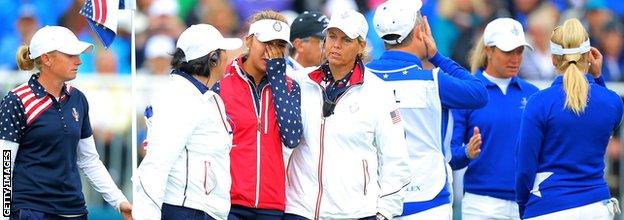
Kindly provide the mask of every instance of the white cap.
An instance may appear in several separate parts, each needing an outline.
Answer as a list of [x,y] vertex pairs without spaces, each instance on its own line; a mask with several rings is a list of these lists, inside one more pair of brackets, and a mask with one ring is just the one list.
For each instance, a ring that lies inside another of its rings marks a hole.
[[290,44],[289,37],[290,39],[290,26],[286,23],[278,20],[268,19],[263,19],[252,23],[249,29],[248,35],[254,35],[261,42],[267,42],[273,40],[282,40]]
[[90,52],[94,45],[79,40],[73,32],[66,28],[61,26],[46,26],[36,31],[31,40],[29,46],[30,55],[28,56],[32,59],[35,59],[43,54],[54,51],[58,51],[70,55],[78,55],[84,52]]
[[175,16],[178,14],[179,6],[177,1],[173,0],[154,0],[150,6],[149,5],[148,14],[151,16]]
[[175,40],[169,36],[165,35],[156,35],[149,38],[146,43],[145,48],[145,54],[147,58],[166,57],[170,57],[175,51],[175,43],[174,45]]
[[239,49],[242,45],[242,40],[237,38],[224,38],[218,30],[212,26],[207,24],[196,24],[188,28],[179,36],[176,47],[181,49],[184,52],[186,61],[190,61],[204,56],[217,49],[230,50]]
[[495,46],[501,50],[507,52],[512,50],[520,46],[526,46],[530,49],[533,50],[532,46],[529,45],[526,40],[522,25],[517,21],[513,19],[509,18],[498,18],[488,23],[484,31],[483,37],[483,41],[486,46]]
[[373,20],[374,28],[377,34],[381,37],[391,34],[399,35],[399,38],[395,40],[384,40],[385,43],[390,44],[396,44],[401,43],[414,28],[417,18],[418,12],[422,6],[421,0],[388,0],[377,7]]
[[368,31],[368,25],[363,15],[356,11],[351,9],[346,9],[348,10],[339,11],[333,14],[328,25],[323,32],[325,32],[330,28],[337,28],[344,32],[349,38],[354,39],[358,37],[365,39]]

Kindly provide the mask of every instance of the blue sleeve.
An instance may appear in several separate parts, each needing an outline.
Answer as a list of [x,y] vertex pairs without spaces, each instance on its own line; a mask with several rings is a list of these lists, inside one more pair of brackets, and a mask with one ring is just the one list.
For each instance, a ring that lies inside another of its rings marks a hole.
[[538,159],[544,137],[544,122],[542,114],[546,114],[546,111],[540,109],[539,103],[536,102],[535,95],[529,101],[526,106],[522,116],[519,135],[516,148],[516,162],[517,162],[515,175],[516,183],[516,199],[519,206],[520,217],[523,216],[526,204],[530,196],[530,192],[533,186],[538,166]]
[[467,143],[472,135],[472,129],[467,127],[467,123],[468,117],[469,112],[465,110],[452,110],[454,122],[453,127],[453,135],[452,139],[451,144],[452,157],[449,163],[453,171],[454,170],[458,170],[468,166],[471,160],[467,157],[466,152],[466,148],[464,144]]
[[301,93],[299,85],[293,80],[286,77],[286,63],[284,58],[267,60],[267,74],[272,91],[273,103],[275,108],[279,127],[283,144],[287,147],[292,148],[296,147],[299,143],[302,134],[301,109]]
[[217,94],[221,95],[220,94],[220,81],[216,82],[212,87],[211,90]]
[[438,74],[438,79],[440,87],[440,95],[442,106],[451,109],[474,109],[484,107],[488,101],[488,94],[486,89],[482,82],[473,75],[467,70],[452,60],[438,53],[429,60],[431,63],[442,70]]
[[17,96],[13,92],[9,92],[0,103],[0,139],[17,143],[20,143],[25,129],[26,123],[26,115],[22,106],[21,102]]

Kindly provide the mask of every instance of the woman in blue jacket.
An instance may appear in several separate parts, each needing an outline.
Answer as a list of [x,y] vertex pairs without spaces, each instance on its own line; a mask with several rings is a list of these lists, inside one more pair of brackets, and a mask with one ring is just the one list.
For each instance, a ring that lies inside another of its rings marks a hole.
[[590,47],[588,35],[581,24],[577,19],[569,19],[561,26],[554,29],[551,39],[551,49],[553,64],[561,75],[556,78],[551,87],[537,93],[528,101],[523,114],[517,148],[516,193],[520,216],[525,219],[613,219],[615,213],[619,212],[616,200],[610,198],[609,190],[604,178],[604,159],[606,147],[613,130],[621,121],[623,110],[622,101],[616,93],[596,83],[593,77],[586,77],[586,72],[600,73],[602,57],[596,49]]
[[[479,219],[519,219],[514,189],[515,147],[522,112],[529,97],[538,91],[537,87],[517,77],[519,68],[522,62],[522,54],[525,49],[533,49],[526,41],[521,24],[516,20],[509,18],[500,18],[488,23],[484,31],[483,37],[474,48],[471,58],[472,71],[475,75],[485,86],[489,94],[489,101],[485,107],[478,109],[463,109],[453,110],[454,126],[452,143],[453,157],[450,163],[453,169],[461,169],[467,166],[464,178],[464,186],[465,194],[462,201],[462,219],[466,220]],[[479,148],[481,141],[483,145]]]

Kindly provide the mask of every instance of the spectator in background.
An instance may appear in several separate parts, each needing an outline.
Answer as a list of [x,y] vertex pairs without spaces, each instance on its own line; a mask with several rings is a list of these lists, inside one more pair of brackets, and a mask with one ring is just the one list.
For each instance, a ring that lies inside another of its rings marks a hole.
[[137,35],[136,41],[137,57],[137,66],[142,66],[146,58],[145,55],[145,48],[147,41],[151,36],[158,35],[167,35],[173,39],[177,39],[184,29],[185,30],[187,25],[178,17],[179,3],[175,0],[152,0],[151,4],[144,2],[140,4],[146,6],[147,21],[148,23],[145,32]]
[[544,5],[529,15],[527,29],[529,40],[533,46],[534,50],[524,50],[523,57],[523,61],[520,67],[519,76],[524,79],[537,80],[551,80],[555,78],[556,74],[555,70],[550,59],[551,55],[550,50],[550,37],[552,30],[555,26],[557,21],[557,10],[549,5]]
[[143,66],[140,70],[141,73],[156,75],[166,75],[170,72],[172,55],[175,50],[174,39],[169,36],[165,35],[157,35],[149,38],[146,44],[145,49],[145,54],[146,60]]
[[102,74],[106,75],[117,74],[118,72],[118,67],[117,58],[116,54],[115,54],[109,50],[101,50],[96,53],[95,63],[96,62],[95,66],[95,70],[97,74]]
[[17,65],[16,67],[15,60],[14,51],[16,51],[19,46],[29,43],[32,37],[39,27],[39,21],[36,15],[36,9],[34,5],[30,4],[22,4],[19,9],[19,18],[16,20],[15,25],[17,32],[8,34],[0,41],[0,70],[17,70]]
[[154,0],[150,6],[148,10],[149,22],[148,32],[153,35],[158,34],[165,34],[177,39],[177,38],[182,32],[185,28],[184,23],[178,17],[178,10],[179,6],[177,1],[173,0]]
[[522,24],[522,26],[526,28],[527,26],[528,19],[528,15],[532,13],[535,10],[540,7],[540,4],[550,4],[550,2],[545,0],[513,0],[511,5],[510,3],[509,7],[509,11],[514,19],[518,21]]
[[624,45],[624,38],[623,36],[624,32],[622,24],[616,20],[612,20],[609,24],[605,26],[600,43],[601,50],[604,52],[604,60],[602,68],[603,72],[603,76],[606,81],[624,81],[624,56],[623,51]]
[[320,13],[305,11],[293,20],[291,27],[290,40],[294,49],[294,53],[287,58],[287,65],[288,63],[287,71],[292,71],[307,67],[317,66],[321,64],[322,60],[321,48],[321,44],[324,38],[323,30],[327,27],[329,20],[326,16]]
[[194,9],[188,15],[185,19],[187,24],[203,23],[207,23],[211,24],[226,36],[233,36],[237,35],[240,27],[239,24],[238,16],[231,4],[228,0],[198,0]]
[[601,40],[603,39],[603,31],[608,23],[613,19],[613,15],[609,10],[604,0],[588,0],[585,4],[585,18],[587,22],[585,28],[589,31],[590,41],[591,45],[599,45]]

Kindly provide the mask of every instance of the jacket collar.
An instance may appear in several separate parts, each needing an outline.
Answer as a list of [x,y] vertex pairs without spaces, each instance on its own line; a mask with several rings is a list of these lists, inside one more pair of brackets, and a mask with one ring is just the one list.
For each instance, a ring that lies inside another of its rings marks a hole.
[[[38,82],[39,74],[41,73],[36,73],[31,76],[28,82],[28,85],[35,95],[36,98],[39,99],[45,97],[48,93],[46,89]],[[61,98],[65,96],[70,96],[72,91],[73,87],[65,83],[63,83],[63,87],[61,90]]]
[[187,73],[183,71],[173,69],[171,74],[175,74],[180,76],[186,79],[190,82],[198,89],[201,94],[205,94],[209,89],[206,85],[202,83],[194,77]]
[[[499,87],[494,83],[492,82],[484,76],[484,70],[483,68],[479,68],[475,74],[475,76],[483,82],[485,83],[486,87]],[[525,89],[521,82],[520,84],[520,80],[518,76],[513,76],[515,77],[512,77],[510,82],[509,84],[510,86],[514,85],[521,90]]]
[[[558,85],[562,85],[563,83],[563,75],[558,75],[554,80],[551,85],[552,86]],[[587,74],[584,74],[586,79],[587,79],[588,83],[591,84],[595,83],[595,79],[591,75]]]
[[[351,85],[362,84],[364,79],[364,67],[363,63],[360,59],[356,59],[354,67],[353,67],[351,75],[349,79],[349,83],[347,84]],[[325,79],[327,74],[332,74],[328,72],[329,70],[329,66],[328,62],[324,62],[320,67],[308,74],[309,78],[313,81],[319,84]]]
[[380,58],[382,60],[398,60],[415,64],[419,66],[420,67],[422,67],[422,63],[418,57],[410,53],[398,50],[388,50],[383,53]]

